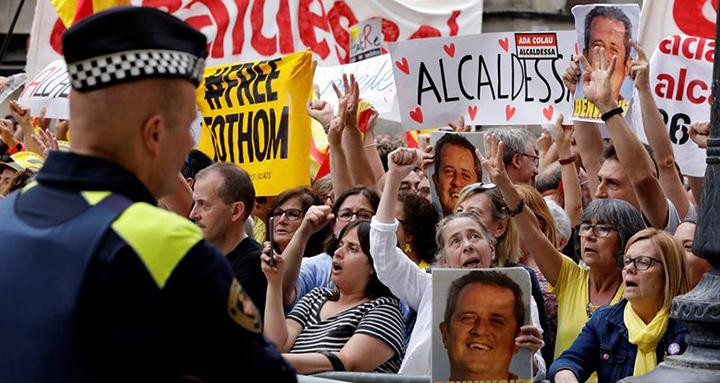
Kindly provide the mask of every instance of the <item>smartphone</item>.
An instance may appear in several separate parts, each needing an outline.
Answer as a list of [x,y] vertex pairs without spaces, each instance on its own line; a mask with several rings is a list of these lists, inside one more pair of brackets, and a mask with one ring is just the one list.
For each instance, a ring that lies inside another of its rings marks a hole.
[[271,216],[268,221],[268,240],[270,243],[271,247],[271,251],[269,265],[273,268],[275,263],[274,254],[275,252],[273,236],[274,230],[274,217]]

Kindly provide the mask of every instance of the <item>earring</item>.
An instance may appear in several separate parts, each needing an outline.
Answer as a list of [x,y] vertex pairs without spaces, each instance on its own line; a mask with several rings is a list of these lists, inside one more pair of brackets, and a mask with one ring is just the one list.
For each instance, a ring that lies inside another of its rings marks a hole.
[[410,254],[412,252],[412,248],[410,244],[408,243],[406,243],[403,249],[403,250],[406,254]]

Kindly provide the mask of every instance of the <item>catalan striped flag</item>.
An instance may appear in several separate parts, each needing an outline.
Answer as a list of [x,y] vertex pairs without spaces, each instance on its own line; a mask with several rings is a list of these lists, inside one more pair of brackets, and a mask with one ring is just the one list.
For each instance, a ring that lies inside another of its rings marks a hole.
[[68,28],[80,20],[94,13],[99,12],[112,7],[122,5],[130,5],[132,0],[50,0],[67,29]]

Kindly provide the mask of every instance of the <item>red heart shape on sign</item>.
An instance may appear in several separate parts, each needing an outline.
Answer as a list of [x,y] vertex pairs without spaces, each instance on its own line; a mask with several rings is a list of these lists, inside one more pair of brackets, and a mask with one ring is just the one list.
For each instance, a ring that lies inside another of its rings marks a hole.
[[468,106],[468,111],[470,118],[470,120],[474,120],[478,109],[478,107],[474,105],[470,105],[472,106]]
[[509,104],[507,104],[505,110],[506,116],[506,120],[509,121],[514,115],[517,109]]
[[408,73],[409,75],[409,65],[407,60],[404,56],[402,59],[402,61],[395,61],[395,65],[404,73],[407,75]]
[[502,49],[506,52],[508,52],[509,48],[509,41],[507,37],[503,39],[499,39],[498,42]]
[[419,106],[415,108],[416,109],[412,111],[411,110],[409,114],[412,119],[420,124],[422,124],[423,120],[423,117],[422,110]]
[[545,118],[549,121],[551,121],[554,114],[554,107],[555,106],[551,105],[546,108],[543,108],[543,114]]
[[450,57],[454,57],[455,50],[455,46],[454,43],[452,43],[448,45],[444,45],[443,47],[445,51]]

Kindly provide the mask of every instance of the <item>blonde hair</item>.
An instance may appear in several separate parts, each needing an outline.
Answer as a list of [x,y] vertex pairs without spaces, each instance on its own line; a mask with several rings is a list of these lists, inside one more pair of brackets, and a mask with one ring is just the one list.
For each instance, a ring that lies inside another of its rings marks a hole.
[[488,184],[476,183],[465,186],[459,195],[454,211],[468,198],[478,194],[485,194],[489,197],[492,207],[491,215],[494,220],[506,220],[506,228],[505,232],[495,239],[495,249],[496,255],[495,259],[498,267],[503,267],[510,263],[518,263],[520,255],[519,242],[519,236],[516,228],[512,220],[507,213],[507,207],[498,188],[494,187],[490,188]]
[[685,252],[683,247],[678,240],[666,232],[653,228],[645,228],[634,235],[629,239],[625,249],[625,253],[635,243],[643,240],[647,240],[651,241],[658,251],[663,265],[665,281],[665,293],[662,302],[662,307],[669,307],[674,297],[685,293],[689,291],[691,286]]
[[530,208],[537,218],[539,222],[545,221],[544,228],[541,223],[541,230],[550,242],[555,246],[557,242],[557,232],[555,219],[549,209],[546,202],[541,194],[536,189],[529,185],[525,184],[518,184],[514,186],[526,205]]

